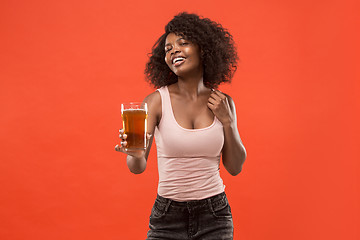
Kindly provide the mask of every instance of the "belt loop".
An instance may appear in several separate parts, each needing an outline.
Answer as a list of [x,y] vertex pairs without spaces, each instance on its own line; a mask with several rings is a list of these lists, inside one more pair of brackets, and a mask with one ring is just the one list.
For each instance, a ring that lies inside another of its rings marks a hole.
[[211,212],[213,212],[213,208],[211,199],[209,197],[207,200],[209,208],[210,208]]
[[167,199],[166,207],[165,208],[165,212],[167,212],[170,205],[172,201],[171,199]]

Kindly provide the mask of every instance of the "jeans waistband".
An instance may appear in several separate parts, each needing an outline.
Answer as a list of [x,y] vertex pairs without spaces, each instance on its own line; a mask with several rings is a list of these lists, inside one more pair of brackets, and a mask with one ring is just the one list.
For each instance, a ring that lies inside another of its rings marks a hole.
[[208,204],[213,204],[219,201],[227,201],[226,195],[225,192],[223,192],[221,193],[208,198],[200,200],[180,201],[170,200],[172,199],[165,198],[159,195],[157,195],[156,201],[157,201],[162,204],[164,204],[168,206],[171,204],[172,207],[181,207],[185,208],[192,207],[199,207],[204,206]]

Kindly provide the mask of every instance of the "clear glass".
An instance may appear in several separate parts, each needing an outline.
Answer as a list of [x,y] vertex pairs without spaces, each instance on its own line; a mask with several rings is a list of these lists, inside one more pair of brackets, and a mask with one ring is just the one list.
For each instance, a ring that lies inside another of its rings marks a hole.
[[147,125],[147,121],[148,111],[146,103],[136,102],[129,103],[121,103],[121,113],[123,124],[124,133],[127,135],[126,142],[127,140],[127,144],[125,147],[126,151],[137,150],[144,150],[146,147],[147,138],[146,140]]

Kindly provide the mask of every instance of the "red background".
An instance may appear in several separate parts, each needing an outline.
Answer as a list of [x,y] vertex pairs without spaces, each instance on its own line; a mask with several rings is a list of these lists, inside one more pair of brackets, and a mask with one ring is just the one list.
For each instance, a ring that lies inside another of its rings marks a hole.
[[196,1],[192,0],[172,1],[102,1],[98,0],[28,1],[4,1],[0,2],[0,187],[0,239],[55,240],[88,239],[145,239],[150,212],[156,193],[157,182],[156,153],[153,147],[146,171],[140,175],[132,175],[126,167],[125,156],[113,150],[119,140],[117,132],[120,127],[120,103],[128,100],[139,101],[154,90],[144,81],[144,65],[153,44],[163,31],[165,25],[178,11],[194,12],[220,22],[234,35],[241,61],[232,84],[219,88],[233,97],[237,108],[239,130],[248,152],[248,158],[240,175],[232,178],[221,165],[221,172],[234,216],[235,239],[251,240],[312,239],[359,239],[360,212],[359,205],[359,121],[360,107],[358,93],[360,89],[359,58],[359,5],[356,0],[291,1],[285,0]]

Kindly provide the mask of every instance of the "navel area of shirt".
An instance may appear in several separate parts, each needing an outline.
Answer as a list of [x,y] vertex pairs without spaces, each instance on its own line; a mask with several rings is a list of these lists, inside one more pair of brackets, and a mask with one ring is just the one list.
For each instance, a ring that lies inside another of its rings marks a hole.
[[158,158],[159,183],[158,184],[158,194],[163,197],[178,201],[201,200],[218,194],[224,191],[225,187],[219,173],[219,169],[217,164],[213,164],[219,162],[218,158],[212,159],[208,157],[194,157],[192,158]]
[[169,93],[167,89],[161,88],[160,92],[162,100],[162,118],[155,130],[155,140],[157,149],[159,178],[158,189],[158,194],[163,197],[178,201],[198,200],[213,196],[224,191],[225,187],[219,173],[220,156],[224,141],[223,127],[219,120],[215,117],[213,122],[209,127],[198,129],[186,129],[182,127],[177,123],[172,111]]

